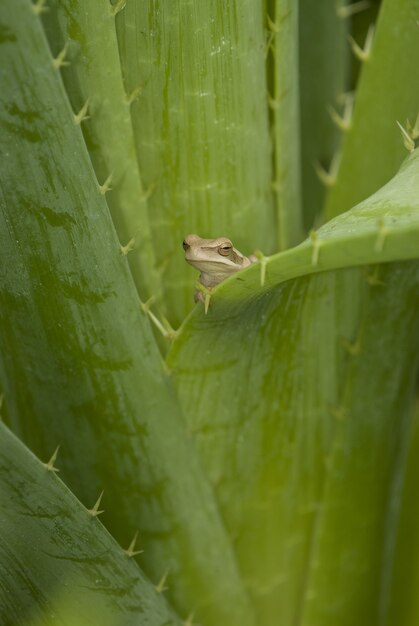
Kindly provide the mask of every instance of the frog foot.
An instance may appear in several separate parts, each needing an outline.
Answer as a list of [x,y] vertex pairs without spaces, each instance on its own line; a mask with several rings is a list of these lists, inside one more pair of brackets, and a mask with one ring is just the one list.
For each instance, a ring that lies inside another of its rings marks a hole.
[[210,302],[212,293],[211,289],[203,285],[198,281],[195,288],[194,297],[195,303],[200,301],[204,303],[205,314],[207,314],[209,307]]

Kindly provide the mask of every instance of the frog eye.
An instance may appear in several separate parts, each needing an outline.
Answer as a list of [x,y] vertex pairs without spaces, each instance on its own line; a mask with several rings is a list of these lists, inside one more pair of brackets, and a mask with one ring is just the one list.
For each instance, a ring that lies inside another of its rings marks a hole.
[[233,247],[231,243],[229,242],[224,242],[218,249],[219,254],[223,256],[229,256],[231,252]]
[[185,240],[184,240],[182,244],[183,245],[183,249],[186,251],[188,250],[190,246],[189,245]]

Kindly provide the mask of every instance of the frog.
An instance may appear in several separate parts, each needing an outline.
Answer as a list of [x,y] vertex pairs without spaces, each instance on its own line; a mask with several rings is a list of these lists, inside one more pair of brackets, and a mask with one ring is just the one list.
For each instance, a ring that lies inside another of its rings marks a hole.
[[197,288],[195,289],[194,296],[195,302],[201,301],[205,301],[205,294],[210,293],[213,288],[230,276],[258,261],[255,255],[246,256],[234,247],[230,239],[226,237],[220,237],[213,239],[204,239],[195,234],[190,234],[183,239],[183,246],[185,253],[185,260],[192,266],[200,271]]

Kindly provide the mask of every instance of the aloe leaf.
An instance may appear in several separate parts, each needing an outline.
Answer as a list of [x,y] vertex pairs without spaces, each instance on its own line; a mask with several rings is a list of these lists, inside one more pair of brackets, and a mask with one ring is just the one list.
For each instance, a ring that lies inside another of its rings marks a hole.
[[[369,198],[352,209],[325,224],[317,231],[313,231],[308,239],[294,249],[263,258],[258,264],[254,264],[220,284],[214,292],[211,300],[214,304],[219,300],[241,299],[252,294],[263,294],[268,287],[274,287],[284,281],[297,277],[329,270],[364,265],[383,263],[390,261],[416,259],[418,255],[419,219],[419,203],[418,199],[419,179],[419,150],[415,150],[404,162],[396,176]],[[201,313],[198,305],[193,313],[184,323],[187,328],[195,316]]]
[[417,484],[419,472],[418,462],[419,456],[419,402],[415,403],[411,431],[407,442],[408,448],[408,455],[406,475],[404,482],[400,485],[401,501],[400,521],[397,531],[397,540],[394,547],[395,552],[393,569],[387,590],[387,595],[384,599],[388,608],[387,620],[382,623],[386,626],[396,623],[402,626],[413,626],[419,622],[419,602],[417,591],[419,583],[419,510],[417,502]]
[[278,227],[277,241],[279,250],[286,249],[300,242],[302,238],[301,176],[300,167],[300,136],[298,70],[298,4],[290,0],[276,0],[272,5],[272,16],[268,12],[269,42],[272,54],[271,96],[269,102],[272,110],[274,146],[274,186]]
[[199,307],[182,327],[168,357],[187,421],[217,495],[225,522],[233,538],[242,572],[257,607],[257,623],[333,624],[378,623],[384,618],[382,597],[387,575],[393,568],[392,554],[385,546],[394,544],[400,504],[394,495],[405,467],[405,444],[418,364],[419,263],[396,263],[401,260],[419,258],[419,154],[417,150],[389,184],[358,207],[325,225],[310,241],[267,260],[265,286],[259,285],[260,267],[254,266],[223,283],[215,290],[207,316]]
[[[375,27],[380,9],[382,0],[361,0],[345,6],[342,10],[347,13],[349,11],[350,15],[348,20],[349,24],[350,37],[356,42],[365,42],[371,26]],[[352,51],[350,46],[347,45],[349,39],[346,38],[345,46],[350,56],[351,61],[350,66],[350,79],[349,88],[356,88],[357,83],[364,64]]]
[[120,543],[127,544],[136,530],[140,531],[143,569],[156,585],[169,568],[169,595],[183,615],[195,609],[197,616],[208,624],[230,623],[249,624],[251,617],[231,549],[209,486],[190,441],[186,437],[178,404],[146,318],[139,305],[138,296],[125,258],[122,254],[103,196],[100,192],[80,129],[76,124],[58,73],[52,60],[39,18],[29,0],[6,0],[0,6],[0,21],[7,36],[0,48],[2,75],[0,148],[4,158],[0,194],[0,378],[11,426],[40,458],[47,458],[60,443],[62,477],[85,505],[92,506],[101,490],[105,489],[103,521]]
[[131,111],[139,161],[145,186],[155,186],[149,201],[150,220],[170,318],[176,326],[191,308],[191,283],[194,273],[184,262],[181,253],[181,243],[186,234],[196,232],[201,236],[230,236],[241,251],[249,253],[257,247],[270,254],[275,248],[275,220],[273,204],[265,61],[265,34],[261,2],[231,0],[216,5],[206,2],[192,4],[187,0],[157,4],[149,0],[131,0],[117,15],[117,28],[126,92],[139,92],[139,96],[132,104]]
[[182,624],[166,602],[163,595],[157,592],[133,559],[128,556],[109,534],[99,521],[86,510],[51,469],[37,459],[4,425],[0,423],[0,499],[2,512],[0,518],[0,611],[2,624],[24,625],[63,624],[82,626],[94,623],[112,626],[142,624],[160,626]]
[[[419,54],[419,39],[417,35],[417,0],[383,0],[378,19],[371,50],[367,50],[357,91],[353,117],[342,146],[341,160],[335,184],[330,189],[326,205],[326,213],[329,218],[345,211],[374,192],[395,174],[406,153],[397,121],[406,128],[408,119],[414,126],[419,110],[419,83],[414,80],[416,73],[416,60]],[[357,42],[361,47],[364,42]]]
[[71,0],[51,0],[42,16],[54,58],[63,55],[61,69],[65,86],[75,113],[81,112],[87,102],[86,118],[82,126],[96,174],[107,200],[123,251],[127,254],[133,276],[141,296],[145,300],[152,295],[160,295],[159,274],[156,269],[147,208],[147,190],[143,189],[137,163],[130,113],[131,103],[136,94],[125,94],[121,72],[115,26],[115,19],[110,2],[75,2]]
[[[304,225],[307,232],[319,220],[324,202],[327,177],[320,180],[318,172],[329,170],[340,141],[341,131],[333,121],[331,116],[341,115],[345,107],[344,93],[347,88],[348,47],[345,38],[347,30],[347,21],[342,13],[343,2],[319,2],[315,0],[299,0],[299,68],[300,112],[302,197],[304,216]],[[347,99],[346,106],[349,110],[350,103]]]

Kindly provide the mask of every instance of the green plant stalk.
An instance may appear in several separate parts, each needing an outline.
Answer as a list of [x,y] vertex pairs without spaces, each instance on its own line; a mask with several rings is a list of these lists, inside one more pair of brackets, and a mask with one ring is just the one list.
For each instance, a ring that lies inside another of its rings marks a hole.
[[356,95],[356,99],[352,122],[343,143],[340,166],[335,184],[330,189],[326,205],[326,215],[329,219],[337,214],[342,213],[374,192],[395,174],[406,153],[397,121],[405,127],[407,118],[414,125],[419,109],[419,82],[414,80],[416,73],[416,60],[419,55],[419,42],[416,20],[418,5],[417,0],[402,0],[396,3],[391,0],[383,0],[370,53],[364,63]]
[[301,156],[302,199],[304,215],[304,226],[306,233],[321,220],[326,187],[319,178],[316,169],[320,166],[326,170],[330,168],[333,157],[338,147],[341,131],[333,122],[330,115],[330,106],[339,114],[342,110],[342,98],[347,86],[346,80],[349,50],[345,36],[348,29],[346,20],[340,16],[339,11],[342,7],[342,2],[319,2],[315,0],[300,0],[299,5],[299,52]]
[[270,44],[273,56],[273,93],[270,102],[273,118],[274,154],[274,185],[278,226],[277,242],[280,251],[298,244],[303,237],[302,224],[300,152],[299,97],[298,74],[298,4],[290,0],[276,0],[274,4],[274,14],[268,17]]
[[[415,151],[395,179],[366,202],[319,229],[316,239],[268,260],[265,286],[257,286],[261,269],[255,266],[219,286],[214,294],[207,317],[199,307],[182,328],[168,357],[189,426],[215,489],[227,527],[234,538],[241,569],[258,608],[257,623],[336,624],[377,623],[381,616],[381,585],[385,580],[381,568],[391,571],[393,563],[382,547],[385,540],[393,543],[398,510],[391,501],[395,483],[404,472],[403,444],[408,421],[406,416],[414,391],[419,337],[417,332],[419,266],[415,262],[380,267],[381,262],[418,257],[419,219],[419,155]],[[345,266],[368,265],[364,268],[334,271]]]
[[93,623],[109,626],[148,624],[158,626],[180,625],[181,621],[168,606],[162,594],[157,592],[136,563],[113,539],[98,520],[77,500],[56,475],[53,463],[49,468],[39,460],[0,422],[0,498],[2,513],[0,520],[0,577],[2,582],[0,589],[1,623],[19,626],[52,624],[86,626]]
[[161,294],[160,276],[156,269],[147,208],[147,190],[143,189],[137,162],[130,113],[131,102],[137,95],[125,93],[121,72],[115,28],[115,20],[110,3],[106,0],[88,3],[65,0],[51,0],[48,4],[48,10],[42,16],[54,58],[65,51],[62,68],[62,77],[73,109],[76,114],[88,103],[83,129],[84,135],[98,180],[108,203],[121,245],[125,250],[136,285],[141,297],[145,301],[152,295],[158,298]]
[[131,109],[138,156],[145,186],[155,186],[149,201],[150,218],[157,257],[165,291],[168,315],[174,324],[179,324],[192,306],[194,274],[184,261],[181,246],[185,234],[195,232],[204,237],[229,236],[240,250],[249,253],[258,248],[269,254],[276,248],[268,117],[266,102],[265,37],[261,4],[248,0],[236,0],[194,3],[184,0],[156,5],[153,1],[132,0],[118,13],[116,23],[126,91],[142,90]]
[[62,475],[75,494],[90,507],[104,488],[104,523],[123,546],[128,544],[136,530],[140,531],[141,563],[151,580],[157,584],[169,568],[168,593],[183,617],[195,609],[197,618],[208,624],[251,624],[251,613],[239,578],[231,546],[220,519],[211,489],[199,463],[192,443],[186,437],[178,404],[145,315],[141,310],[126,258],[122,256],[106,203],[100,192],[79,127],[73,123],[73,115],[38,18],[29,0],[5,0],[0,7],[4,41],[0,48],[2,74],[0,151],[7,156],[2,171],[0,205],[0,378],[12,427],[41,458],[47,458],[60,443]]

